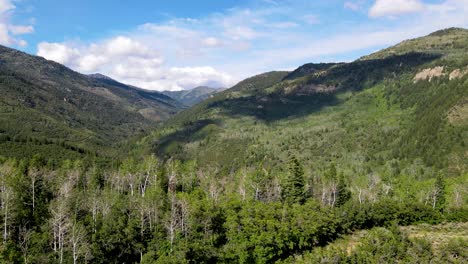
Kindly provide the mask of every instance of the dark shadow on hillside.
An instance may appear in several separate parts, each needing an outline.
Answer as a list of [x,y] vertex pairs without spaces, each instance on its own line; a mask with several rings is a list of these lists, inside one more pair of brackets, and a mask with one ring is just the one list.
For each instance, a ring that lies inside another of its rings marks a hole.
[[213,108],[221,108],[228,115],[233,117],[252,116],[260,120],[267,122],[271,122],[287,118],[294,118],[307,115],[319,111],[322,107],[339,104],[339,101],[334,93],[323,93],[304,96],[286,96],[278,94],[275,94],[259,98],[255,96],[223,100],[223,101],[211,103],[208,107]]
[[[402,74],[413,72],[415,67],[432,61],[442,56],[437,54],[413,53],[408,54],[388,57],[383,59],[363,60],[345,64],[340,64],[332,68],[324,74],[318,75],[313,75],[296,81],[294,85],[298,85],[295,91],[300,91],[286,94],[281,90],[269,95],[258,95],[239,98],[227,99],[210,103],[207,108],[221,108],[225,114],[235,117],[242,116],[251,116],[266,122],[271,122],[287,118],[296,118],[314,113],[321,110],[323,107],[336,105],[342,102],[336,96],[339,92],[348,91],[359,91],[373,86],[381,82],[386,79],[391,79],[396,78]],[[304,90],[304,87],[313,87],[317,85],[321,85],[334,88],[330,91],[326,92],[316,92],[312,90]],[[286,82],[283,86],[291,85]]]
[[161,138],[152,144],[152,152],[156,154],[159,157],[164,159],[172,156],[176,156],[180,159],[184,159],[182,151],[182,145],[185,144],[196,141],[216,132],[217,126],[209,127],[211,125],[219,125],[219,123],[213,120],[207,119],[191,122],[185,123],[182,129],[180,129],[175,132]]
[[413,52],[408,54],[390,56],[382,59],[378,59],[360,60],[345,64],[332,68],[325,74],[311,77],[307,81],[308,84],[327,84],[334,85],[341,89],[354,90],[359,90],[371,87],[379,83],[385,79],[392,79],[402,74],[413,72],[415,67],[428,63],[437,59],[441,58],[442,54],[431,54],[425,53]]
[[[416,67],[438,59],[442,55],[419,53],[410,53],[408,54],[388,57],[383,59],[361,60],[345,64],[340,64],[328,70],[324,75],[313,75],[291,81],[300,87],[287,95],[282,89],[272,94],[263,94],[262,90],[257,90],[252,96],[237,98],[229,98],[229,89],[222,98],[205,101],[203,106],[191,117],[186,115],[185,120],[193,120],[197,114],[203,116],[203,112],[211,108],[218,108],[226,115],[233,117],[251,116],[261,121],[269,123],[289,118],[299,118],[319,111],[325,107],[337,105],[344,102],[337,97],[338,93],[348,91],[359,91],[373,86],[387,79],[394,79],[405,73],[413,74]],[[184,159],[183,145],[216,133],[222,120],[216,121],[204,119],[183,124],[181,129],[158,140],[153,146],[153,152],[162,157],[175,156]],[[321,85],[335,88],[324,92],[304,91],[304,87],[314,87],[314,85]],[[291,85],[290,81],[279,84],[284,87]],[[211,124],[217,125],[206,129]],[[249,91],[253,91],[254,87]],[[296,90],[301,90],[295,93]]]

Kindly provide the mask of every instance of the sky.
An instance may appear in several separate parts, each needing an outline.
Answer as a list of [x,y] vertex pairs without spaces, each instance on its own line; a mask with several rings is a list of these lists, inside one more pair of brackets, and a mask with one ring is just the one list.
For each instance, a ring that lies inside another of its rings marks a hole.
[[152,90],[181,90],[203,85],[215,87],[229,87],[249,76],[272,70],[292,70],[306,63],[350,61],[407,39],[422,36],[447,27],[468,27],[468,0],[234,0],[170,0],[142,0],[136,1],[116,0],[0,0],[0,44],[17,49],[61,63],[81,73],[101,73],[125,83]]

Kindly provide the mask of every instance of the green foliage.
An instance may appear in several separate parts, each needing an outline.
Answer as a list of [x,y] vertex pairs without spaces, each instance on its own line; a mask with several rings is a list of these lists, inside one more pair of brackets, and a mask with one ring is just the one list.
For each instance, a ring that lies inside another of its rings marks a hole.
[[[467,75],[452,80],[446,75],[429,80],[414,80],[415,74],[426,68],[442,65],[449,71],[466,67],[465,30],[449,30],[403,44],[351,63],[337,64],[308,64],[291,73],[271,72],[252,77],[177,115],[148,136],[136,142],[116,146],[115,143],[150,127],[148,107],[167,113],[173,106],[160,107],[145,100],[167,100],[158,94],[134,89],[102,77],[85,77],[56,64],[4,48],[0,70],[0,87],[6,91],[0,102],[0,148],[0,154],[18,159],[0,157],[0,228],[3,240],[0,247],[0,262],[26,263],[243,263],[305,262],[320,263],[389,263],[466,262],[466,231],[450,226],[456,231],[443,247],[436,247],[423,237],[412,237],[404,232],[416,223],[435,224],[452,221],[467,222],[466,124],[459,115],[466,95]],[[338,243],[355,233],[362,234],[350,247],[342,248]],[[126,99],[117,105],[109,94]],[[57,81],[57,85],[45,84],[42,77]],[[21,59],[20,63],[7,63]]]
[[434,200],[435,198],[434,207],[436,209],[443,212],[445,208],[446,200],[446,192],[445,181],[442,175],[439,173],[437,176],[434,188],[435,195]]
[[165,119],[180,110],[180,104],[172,99],[160,93],[141,90],[112,80],[92,77],[80,74],[56,63],[2,46],[0,50],[0,90],[2,95],[0,99],[0,155],[19,158],[31,157],[30,153],[39,153],[45,156],[53,156],[56,160],[77,159],[98,154],[109,156],[119,154],[115,149],[118,143],[126,141],[131,137],[140,135],[151,128],[159,121]]
[[[317,180],[319,184],[325,181],[321,178],[332,162],[338,165],[347,182],[353,182],[354,178],[373,174],[386,179],[403,175],[421,179],[430,179],[432,170],[441,170],[448,176],[456,176],[465,172],[468,165],[465,158],[467,124],[463,120],[464,98],[468,96],[466,88],[467,75],[449,79],[451,71],[465,69],[468,63],[468,57],[457,48],[447,46],[440,52],[430,49],[411,49],[410,41],[393,48],[402,50],[391,56],[378,56],[349,63],[330,65],[305,65],[297,70],[298,76],[293,78],[282,72],[274,72],[252,77],[177,115],[150,136],[141,141],[140,153],[152,152],[163,158],[170,156],[185,160],[196,160],[200,166],[217,167],[228,170],[236,170],[256,164],[264,159],[266,167],[284,172],[289,152],[303,162],[307,183]],[[423,46],[425,41],[462,43],[466,36],[466,30],[455,30],[436,37],[428,36],[416,40]],[[414,76],[423,70],[438,66],[444,66],[443,76],[427,80],[414,81]]]
[[200,86],[189,90],[173,91],[163,91],[162,93],[184,104],[184,105],[189,107],[197,104],[213,96],[217,93],[222,91],[222,89],[218,89],[204,86]]
[[[111,262],[176,263],[266,263],[287,260],[294,256],[311,250],[321,252],[315,256],[332,261],[341,261],[349,258],[352,263],[361,263],[364,259],[388,261],[391,255],[400,260],[423,260],[439,258],[451,259],[464,253],[459,243],[452,245],[448,251],[452,255],[441,255],[435,251],[427,255],[428,246],[424,241],[408,242],[395,228],[372,231],[353,254],[349,255],[336,249],[329,251],[321,248],[354,230],[369,229],[381,226],[390,227],[396,223],[403,226],[418,223],[439,223],[443,220],[462,220],[453,213],[463,208],[449,208],[443,212],[426,205],[412,201],[403,204],[398,197],[381,198],[377,201],[360,203],[349,198],[346,191],[341,199],[338,191],[337,208],[312,197],[303,203],[298,202],[304,198],[304,171],[298,159],[291,157],[290,197],[283,202],[273,196],[275,178],[262,164],[247,173],[245,181],[237,182],[233,179],[228,180],[216,172],[201,169],[193,162],[168,161],[164,163],[151,156],[141,160],[129,158],[113,169],[101,167],[97,164],[89,165],[80,161],[65,161],[56,169],[46,168],[47,160],[36,156],[29,160],[18,161],[3,159],[0,165],[0,202],[9,206],[0,208],[0,221],[6,221],[7,238],[0,250],[0,256],[7,262],[21,259],[36,263],[62,263],[72,262],[74,257],[80,262],[107,263]],[[243,186],[259,186],[259,192],[250,199],[240,191]],[[342,174],[336,178],[336,167],[331,165],[328,172],[329,176],[338,180],[337,186],[346,186]]]
[[437,259],[442,263],[464,263],[468,261],[468,251],[466,246],[468,242],[468,240],[458,239],[451,239],[445,246],[444,244],[440,250],[441,254],[441,256]]
[[467,241],[451,238],[443,245],[437,246],[444,241],[432,240],[428,237],[413,236],[412,231],[403,230],[395,226],[391,226],[387,228],[374,228],[368,231],[359,231],[354,234],[325,247],[316,249],[303,255],[288,259],[283,263],[462,263],[467,260],[467,251],[463,244]]
[[297,203],[300,204],[304,203],[306,198],[305,191],[305,187],[304,170],[302,165],[296,157],[292,156],[289,163],[289,174],[285,184],[283,194],[282,192],[283,199],[286,203],[291,204]]
[[343,205],[348,201],[351,199],[351,191],[349,190],[344,178],[343,174],[340,174],[338,181],[337,188],[337,195],[335,204],[338,208],[339,207]]

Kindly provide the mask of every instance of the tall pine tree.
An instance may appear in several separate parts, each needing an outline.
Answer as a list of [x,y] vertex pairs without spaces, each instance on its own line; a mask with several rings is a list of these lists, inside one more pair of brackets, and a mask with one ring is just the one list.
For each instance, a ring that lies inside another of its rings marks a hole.
[[284,187],[283,194],[283,199],[286,203],[291,204],[297,203],[304,204],[306,196],[304,186],[305,186],[304,171],[303,166],[295,156],[292,156],[290,160],[289,167],[289,174]]
[[445,194],[446,196],[445,186],[445,182],[443,177],[441,173],[440,172],[437,176],[434,188],[433,207],[433,208],[438,210],[442,212],[444,211],[446,199]]
[[338,207],[342,206],[344,204],[349,200],[351,199],[351,191],[349,190],[347,185],[344,179],[344,177],[342,173],[340,173],[337,186],[337,194],[336,201],[335,205]]

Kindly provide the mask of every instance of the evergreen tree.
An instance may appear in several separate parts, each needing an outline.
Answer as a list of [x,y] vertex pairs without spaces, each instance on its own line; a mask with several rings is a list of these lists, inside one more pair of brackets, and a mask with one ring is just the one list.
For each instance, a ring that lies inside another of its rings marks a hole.
[[335,205],[338,207],[342,206],[344,204],[351,199],[351,192],[348,188],[346,182],[345,182],[343,174],[341,173],[338,180],[337,189],[337,196]]
[[445,188],[445,182],[441,173],[440,172],[437,176],[434,188],[435,188],[434,192],[433,203],[433,208],[434,208],[442,212],[444,212],[443,211],[445,207],[446,197],[445,198],[446,193]]
[[297,158],[293,156],[290,160],[289,171],[289,177],[287,178],[283,193],[283,200],[287,203],[291,204],[296,203],[303,204],[305,200],[305,188],[304,190],[305,183],[304,174],[304,170],[302,165]]
[[333,162],[330,166],[330,168],[326,171],[325,175],[327,179],[331,181],[335,181],[336,180],[337,172],[336,167],[334,163]]

